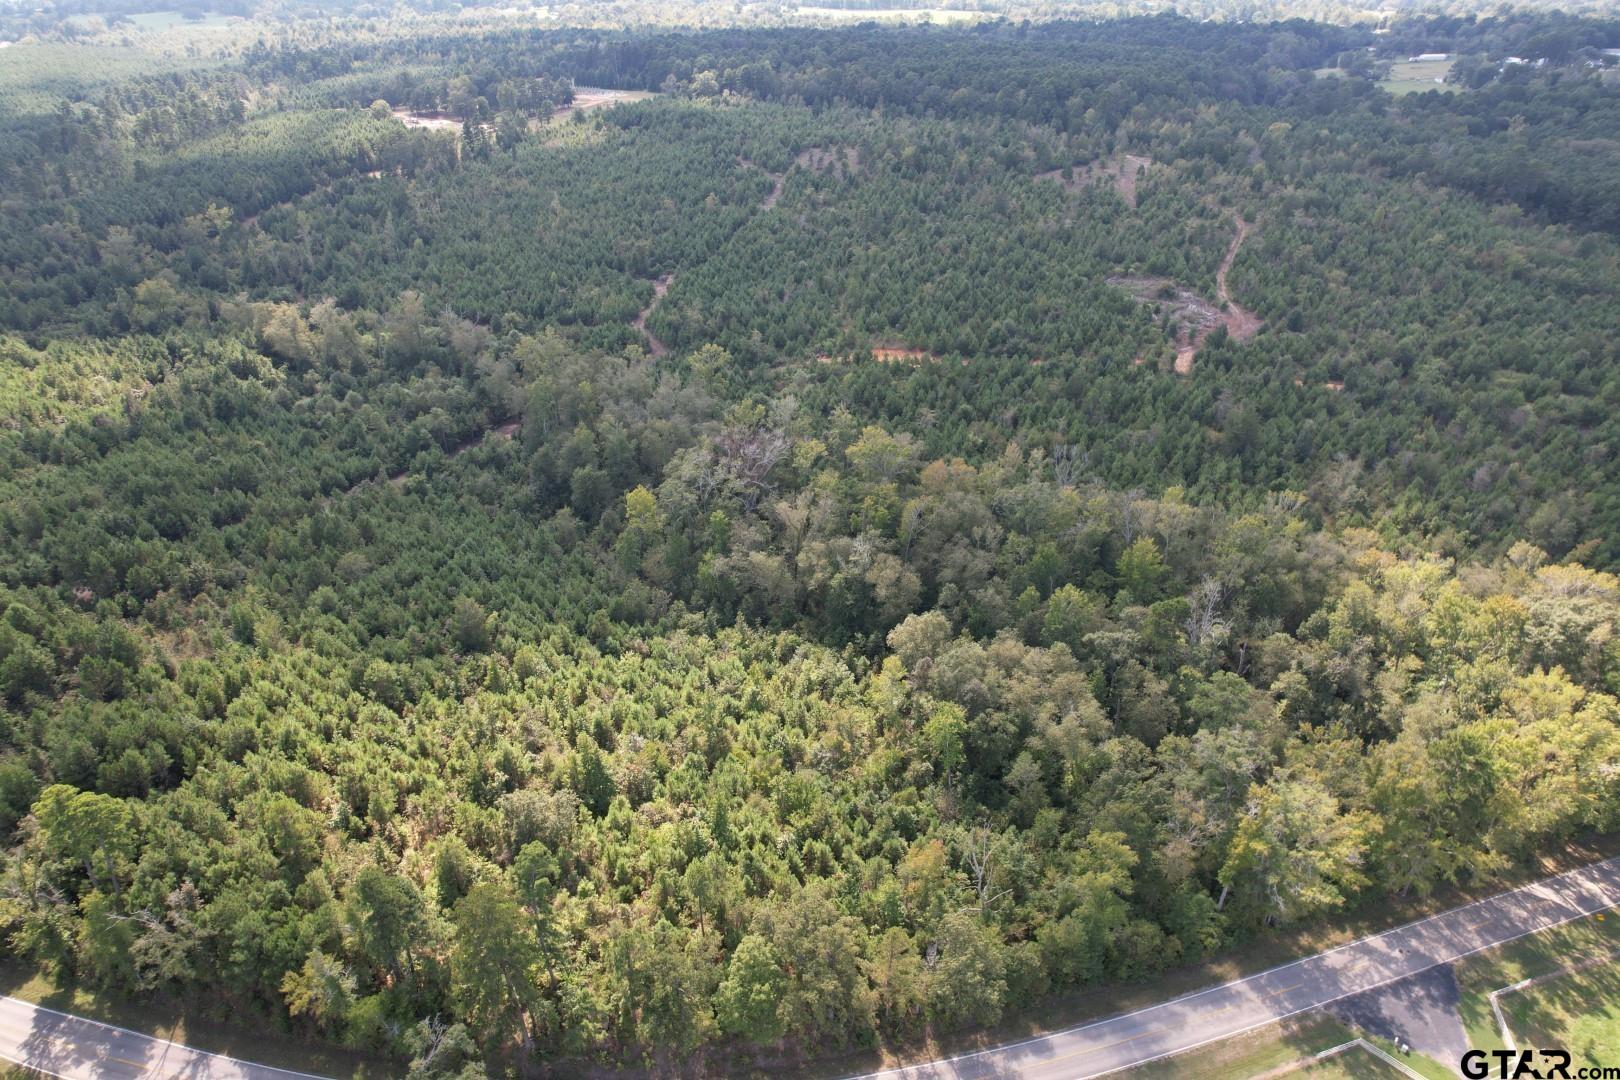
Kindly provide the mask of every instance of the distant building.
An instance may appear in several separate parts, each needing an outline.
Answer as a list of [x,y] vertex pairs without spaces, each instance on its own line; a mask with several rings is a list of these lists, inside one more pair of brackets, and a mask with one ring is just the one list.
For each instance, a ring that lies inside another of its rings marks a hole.
[[1409,57],[1409,62],[1439,61],[1446,61],[1450,59],[1449,53],[1424,53]]

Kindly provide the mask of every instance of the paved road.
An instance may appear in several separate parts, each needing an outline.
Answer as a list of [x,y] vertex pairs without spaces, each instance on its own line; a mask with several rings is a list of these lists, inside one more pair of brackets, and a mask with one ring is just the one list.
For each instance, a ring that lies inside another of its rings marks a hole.
[[25,1065],[44,1075],[72,1080],[154,1080],[158,1078],[187,1078],[191,1080],[321,1080],[306,1074],[268,1067],[196,1050],[120,1028],[46,1009],[9,997],[0,997],[0,1060]]
[[1453,964],[1443,964],[1374,990],[1347,997],[1324,1007],[1323,1011],[1366,1033],[1399,1043],[1403,1042],[1434,1061],[1456,1065],[1470,1046],[1460,1013],[1460,992]]
[[1339,947],[1287,965],[1114,1018],[990,1050],[869,1075],[859,1080],[980,1080],[1015,1077],[1024,1080],[1071,1080],[1099,1076],[1230,1037],[1489,948],[1620,904],[1620,856]]

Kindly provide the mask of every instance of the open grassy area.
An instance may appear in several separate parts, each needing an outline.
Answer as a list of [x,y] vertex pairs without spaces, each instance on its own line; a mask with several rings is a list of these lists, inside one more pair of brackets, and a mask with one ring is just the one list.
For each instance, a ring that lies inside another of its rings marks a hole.
[[1521,1046],[1564,1049],[1572,1053],[1574,1068],[1620,1065],[1620,962],[1612,962],[1592,969],[1564,976],[1525,991],[1505,996],[1502,1001],[1510,1027]]
[[[1146,1064],[1119,1074],[1131,1080],[1222,1080],[1229,1078],[1251,1078],[1273,1071],[1355,1038],[1354,1032],[1332,1017],[1315,1015],[1272,1025],[1170,1058]],[[1380,1073],[1329,1073],[1319,1075],[1335,1076],[1356,1075],[1384,1075]],[[1373,1056],[1361,1050],[1360,1055],[1383,1067]]]
[[1454,61],[1399,61],[1392,64],[1389,75],[1380,84],[1391,93],[1397,95],[1434,90],[1453,92],[1456,88],[1442,81],[1452,68]]
[[[293,1033],[275,1030],[270,1021],[261,1017],[237,1016],[228,1023],[203,1015],[200,1010],[172,1001],[156,1000],[132,1001],[111,997],[89,988],[55,981],[9,962],[0,962],[0,993],[30,1002],[205,1050],[259,1063],[326,1076],[357,1080],[376,1080],[399,1075],[403,1070],[399,1063],[374,1060],[354,1052]],[[19,1076],[38,1076],[25,1070],[10,1070]]]
[[[1620,946],[1620,914],[1612,912],[1604,916],[1587,918],[1512,943],[1478,955],[1459,965],[1456,973],[1461,993],[1460,1010],[1471,1046],[1490,1051],[1504,1047],[1487,998],[1490,992],[1606,952]],[[1503,1004],[1514,1007],[1516,995],[1509,995]]]
[[1363,1031],[1361,1036],[1388,1054],[1402,1061],[1407,1067],[1431,1080],[1454,1080],[1456,1074],[1450,1067],[1422,1054],[1414,1052],[1404,1052],[1387,1039]]
[[1403,1075],[1363,1047],[1356,1047],[1327,1060],[1298,1070],[1285,1075],[1310,1080],[1381,1080],[1385,1078],[1396,1078]]
[[131,15],[128,20],[137,28],[144,31],[163,31],[185,26],[198,27],[227,25],[230,21],[230,16],[216,13],[206,14],[202,19],[188,19],[183,12],[176,10],[147,12]]

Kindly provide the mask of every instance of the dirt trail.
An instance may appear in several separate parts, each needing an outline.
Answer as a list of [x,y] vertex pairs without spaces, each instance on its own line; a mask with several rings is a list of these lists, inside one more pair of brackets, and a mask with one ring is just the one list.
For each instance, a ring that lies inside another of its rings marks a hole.
[[760,207],[761,211],[767,211],[773,208],[779,200],[785,187],[787,173],[772,173],[751,159],[744,157],[738,157],[738,164],[746,168],[758,170],[765,173],[773,182],[773,188],[761,202]]
[[657,358],[669,355],[670,347],[647,329],[646,322],[667,293],[674,280],[674,273],[667,273],[654,281],[654,296],[650,304],[638,314],[632,325],[646,339],[650,353]]
[[761,204],[761,210],[767,211],[773,208],[779,200],[785,187],[786,173],[780,174],[769,174],[773,179],[773,188],[764,199]]
[[1116,171],[1116,187],[1130,207],[1134,209],[1137,205],[1137,190],[1138,171],[1152,165],[1152,159],[1145,156],[1125,154]]
[[1227,282],[1227,275],[1252,227],[1242,217],[1237,217],[1235,234],[1217,270],[1216,277],[1216,296],[1223,309],[1219,320],[1214,324],[1201,329],[1189,339],[1178,344],[1174,368],[1178,374],[1186,375],[1191,373],[1194,358],[1216,325],[1225,326],[1230,337],[1237,342],[1248,341],[1260,328],[1263,320],[1238,304],[1232,299]]

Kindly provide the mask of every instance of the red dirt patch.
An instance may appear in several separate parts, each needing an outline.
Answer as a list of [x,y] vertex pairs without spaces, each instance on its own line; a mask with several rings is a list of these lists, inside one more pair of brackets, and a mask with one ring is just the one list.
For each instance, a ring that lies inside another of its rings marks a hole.
[[[1176,329],[1176,370],[1184,374],[1190,371],[1191,359],[1206,338],[1223,320],[1223,314],[1216,304],[1164,278],[1115,276],[1107,279],[1109,283],[1128,292],[1140,303],[1151,305],[1158,311],[1163,313]],[[1135,364],[1145,363],[1148,358],[1146,354],[1136,357]]]
[[[1216,276],[1217,300],[1213,303],[1163,278],[1110,276],[1109,283],[1126,290],[1139,302],[1153,305],[1166,313],[1177,326],[1174,370],[1181,375],[1191,374],[1194,358],[1216,326],[1224,326],[1232,340],[1243,342],[1253,337],[1264,323],[1259,317],[1239,305],[1232,299],[1227,283],[1227,275],[1250,229],[1248,222],[1238,217],[1236,233],[1218,268]],[[1138,357],[1135,363],[1141,364],[1147,358]]]
[[1216,280],[1218,298],[1226,309],[1225,322],[1230,336],[1241,343],[1253,337],[1264,323],[1259,317],[1238,305],[1231,296],[1227,283],[1227,275],[1252,226],[1240,217],[1236,221],[1237,231],[1217,271]]
[[923,349],[900,347],[872,347],[871,352],[873,359],[882,362],[888,363],[905,361],[912,362],[937,359],[934,355]]

